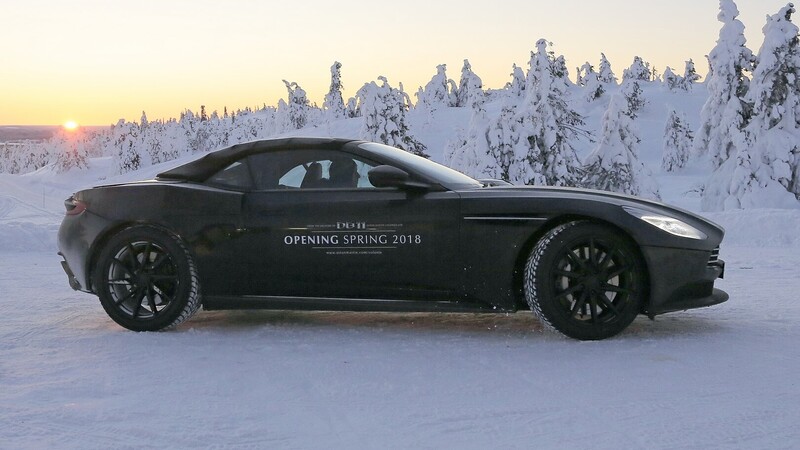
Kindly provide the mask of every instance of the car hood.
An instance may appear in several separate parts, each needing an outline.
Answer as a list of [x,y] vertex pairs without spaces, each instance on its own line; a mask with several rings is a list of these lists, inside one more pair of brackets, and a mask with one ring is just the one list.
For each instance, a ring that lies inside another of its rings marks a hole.
[[[622,207],[633,207],[676,218],[700,229],[708,234],[723,235],[725,230],[719,225],[693,212],[660,202],[612,192],[578,188],[529,186],[500,186],[460,191],[462,198],[474,200],[474,208],[467,209],[464,214],[481,214],[482,210],[488,213],[501,214],[508,213],[519,214],[529,210],[530,201],[539,204],[534,211],[546,211],[545,218],[564,214],[587,215],[618,223],[618,220],[609,220],[621,215],[630,216],[622,211]],[[501,205],[502,210],[491,211],[486,209],[488,203]],[[487,202],[482,199],[491,200]]]
[[588,199],[623,205],[636,205],[649,206],[657,208],[666,208],[670,210],[679,210],[691,214],[690,212],[657,201],[629,195],[606,191],[581,188],[567,187],[537,186],[494,186],[471,191],[480,195],[518,197],[548,197],[570,199]]

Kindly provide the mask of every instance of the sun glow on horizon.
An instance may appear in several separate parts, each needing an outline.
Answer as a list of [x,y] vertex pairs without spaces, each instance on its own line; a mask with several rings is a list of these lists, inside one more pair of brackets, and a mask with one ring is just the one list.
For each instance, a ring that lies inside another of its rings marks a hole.
[[74,131],[79,127],[78,123],[72,120],[68,120],[63,124],[63,128],[68,131]]
[[[2,125],[57,125],[62,121],[62,131],[78,132],[88,126],[110,126],[119,120],[138,121],[144,111],[151,120],[178,118],[182,111],[206,105],[207,112],[276,106],[288,97],[283,79],[300,84],[311,103],[323,104],[330,85],[330,66],[335,60],[342,63],[343,98],[355,97],[360,87],[383,74],[396,89],[401,81],[415,104],[414,92],[432,79],[439,64],[447,64],[447,76],[457,82],[466,57],[485,88],[502,89],[509,80],[513,63],[525,71],[538,38],[554,43],[548,50],[564,56],[572,81],[584,61],[598,66],[601,52],[607,56],[618,79],[638,55],[662,73],[667,66],[682,74],[685,61],[692,57],[699,75],[707,74],[706,56],[715,45],[720,29],[718,1],[653,2],[624,0],[557,2],[525,2],[502,0],[481,8],[479,15],[469,8],[454,8],[449,2],[410,2],[400,15],[393,4],[351,0],[336,2],[312,0],[301,31],[292,20],[277,20],[264,27],[264,18],[274,14],[273,2],[233,2],[236,6],[220,8],[217,2],[193,2],[190,14],[185,2],[137,2],[137,8],[126,8],[124,3],[81,0],[70,2],[4,2],[1,16],[16,18],[5,21],[0,30],[2,41],[15,43],[3,49],[3,86],[14,86],[4,90],[0,119]],[[790,0],[736,0],[749,48],[756,53],[764,39],[762,31],[766,14],[774,14]],[[359,32],[330,35],[330,23],[352,24],[355,17],[366,14],[385,19],[358,21]],[[201,30],[214,30],[215,38],[198,45],[186,45],[186,37]],[[71,51],[53,52],[53,42],[62,42],[67,35]],[[386,29],[413,22],[415,31],[392,33]],[[147,39],[160,45],[142,46],[141,27],[147,28]],[[66,118],[82,120],[77,129],[67,128]],[[108,64],[107,55],[125,55],[118,63]],[[119,15],[140,26],[120,26]],[[292,45],[274,45],[285,40],[292,35]],[[31,23],[41,26],[32,34]]]

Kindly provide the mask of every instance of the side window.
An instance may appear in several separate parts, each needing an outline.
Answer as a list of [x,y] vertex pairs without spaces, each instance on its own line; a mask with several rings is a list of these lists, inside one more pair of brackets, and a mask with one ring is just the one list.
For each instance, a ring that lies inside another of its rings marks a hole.
[[368,176],[368,172],[378,164],[371,164],[363,161],[355,160],[358,176],[357,187],[362,188],[374,188],[374,187],[369,180]]
[[368,171],[377,165],[350,154],[331,150],[299,150],[291,150],[267,152],[251,156],[250,160],[256,187],[263,190],[280,189],[335,189],[374,188],[368,178]]
[[249,169],[246,160],[241,160],[233,163],[218,172],[207,180],[207,183],[217,186],[234,188],[239,189],[247,189],[251,187],[252,183]]
[[[304,187],[303,184],[304,181],[308,182],[308,179],[315,178],[309,173],[314,171],[314,169],[308,165],[301,164],[293,167],[280,178],[279,185],[288,187],[299,188]],[[316,179],[321,179],[321,171],[320,174]]]

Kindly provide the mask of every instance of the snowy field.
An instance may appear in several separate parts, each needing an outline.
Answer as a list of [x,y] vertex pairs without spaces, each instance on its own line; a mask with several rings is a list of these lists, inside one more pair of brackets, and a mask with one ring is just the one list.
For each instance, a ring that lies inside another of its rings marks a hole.
[[[732,211],[707,215],[728,229],[720,256],[727,261],[726,279],[717,283],[732,299],[716,307],[661,316],[652,322],[642,316],[620,336],[603,342],[576,342],[545,331],[529,312],[509,316],[361,313],[257,312],[202,312],[176,330],[162,333],[132,333],[108,320],[95,296],[70,291],[55,252],[55,234],[68,192],[92,181],[90,173],[39,173],[24,176],[0,174],[0,382],[0,448],[250,447],[256,448],[796,448],[800,443],[800,388],[795,374],[800,373],[800,303],[798,299],[800,256],[800,210]],[[700,178],[689,173],[684,176],[663,176],[660,180],[667,201],[696,210],[697,199],[683,192]],[[154,169],[125,177],[146,178],[159,169]],[[95,160],[92,167],[101,172],[105,160]]]
[[727,279],[718,283],[732,298],[720,306],[658,317],[654,323],[642,316],[621,336],[604,342],[577,342],[543,331],[531,314],[501,315],[268,312],[202,312],[176,330],[163,333],[136,333],[123,330],[108,319],[94,296],[70,291],[53,252],[0,252],[0,424],[0,448],[228,447],[327,448],[796,448],[800,441],[800,387],[796,375],[800,370],[800,303],[797,298],[799,255],[794,248],[725,246],[722,255],[728,262]]

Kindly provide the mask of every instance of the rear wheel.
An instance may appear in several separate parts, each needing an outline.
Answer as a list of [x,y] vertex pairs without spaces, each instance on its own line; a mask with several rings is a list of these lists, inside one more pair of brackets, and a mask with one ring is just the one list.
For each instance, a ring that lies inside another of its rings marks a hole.
[[175,326],[192,316],[199,309],[201,297],[197,272],[188,250],[177,237],[159,228],[148,226],[135,226],[124,230],[111,238],[99,256],[95,272],[95,289],[107,314],[120,325],[133,331],[157,331]]
[[557,226],[542,237],[530,254],[525,271],[525,296],[532,310],[546,325],[567,336],[582,340],[598,340],[614,336],[626,328],[637,316],[646,293],[646,273],[635,246],[611,227],[586,221],[576,221]]

